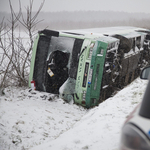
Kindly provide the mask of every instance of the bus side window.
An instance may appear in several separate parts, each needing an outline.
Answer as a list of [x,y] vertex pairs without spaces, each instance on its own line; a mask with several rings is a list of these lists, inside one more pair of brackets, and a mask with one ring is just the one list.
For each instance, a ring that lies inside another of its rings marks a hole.
[[139,50],[141,47],[141,36],[140,36],[136,38],[136,45],[138,48]]

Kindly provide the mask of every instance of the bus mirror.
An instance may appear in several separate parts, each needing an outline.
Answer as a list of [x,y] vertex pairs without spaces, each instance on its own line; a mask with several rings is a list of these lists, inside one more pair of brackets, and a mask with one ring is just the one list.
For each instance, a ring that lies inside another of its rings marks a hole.
[[42,33],[48,36],[53,36],[58,37],[59,36],[59,32],[57,31],[49,30],[45,29],[41,31],[39,31],[39,34],[43,34]]
[[150,75],[150,66],[146,67],[142,70],[140,77],[142,79],[148,80]]

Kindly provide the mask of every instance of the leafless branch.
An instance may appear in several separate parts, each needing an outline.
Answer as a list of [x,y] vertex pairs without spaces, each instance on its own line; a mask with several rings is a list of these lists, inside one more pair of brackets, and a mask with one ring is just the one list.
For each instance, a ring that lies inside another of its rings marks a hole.
[[[4,20],[4,18],[0,24],[0,64],[1,62],[0,71],[0,80],[1,78],[0,87],[0,92],[2,88],[3,87],[7,85],[13,84],[22,86],[23,85],[27,85],[28,80],[27,78],[29,74],[29,69],[31,56],[31,53],[33,45],[33,40],[35,33],[36,29],[36,25],[40,22],[37,18],[44,4],[45,0],[43,0],[43,1],[39,7],[38,11],[35,13],[33,13],[33,5],[34,0],[30,0],[29,6],[26,7],[26,14],[27,15],[23,16],[21,5],[21,1],[19,0],[19,11],[20,12],[16,13],[15,12],[12,5],[11,0],[9,0],[9,3],[11,15],[10,19],[6,21],[8,21],[9,25],[5,24]],[[16,35],[16,30],[19,26],[19,23],[24,27],[29,39],[25,46],[23,43],[23,40],[21,36]]]

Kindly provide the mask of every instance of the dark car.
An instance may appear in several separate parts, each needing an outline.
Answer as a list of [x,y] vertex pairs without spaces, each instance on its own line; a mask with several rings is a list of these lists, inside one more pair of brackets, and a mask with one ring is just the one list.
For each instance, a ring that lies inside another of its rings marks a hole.
[[[150,150],[150,81],[149,81],[142,101],[134,110],[130,115],[124,124],[122,129],[120,145],[120,150]],[[149,79],[150,70],[150,66],[143,69],[140,77],[142,78],[140,79]]]

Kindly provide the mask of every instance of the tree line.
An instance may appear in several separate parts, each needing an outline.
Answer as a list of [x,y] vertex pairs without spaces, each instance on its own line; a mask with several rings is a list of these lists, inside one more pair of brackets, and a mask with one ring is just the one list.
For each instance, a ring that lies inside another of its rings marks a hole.
[[[37,17],[38,20],[43,20],[37,25],[37,29],[42,29],[46,28],[58,30],[65,29],[74,29],[89,28],[100,27],[119,26],[134,26],[139,27],[150,28],[150,23],[149,25],[150,20],[149,16],[150,14],[142,13],[130,13],[124,12],[104,11],[79,11],[71,12],[63,11],[61,12],[40,12]],[[3,18],[4,15],[6,19],[10,19],[10,13],[2,12],[0,14],[0,20],[4,19]],[[33,15],[37,14],[35,13],[37,12],[32,12]],[[24,16],[27,16],[25,15],[27,14],[23,13]]]

